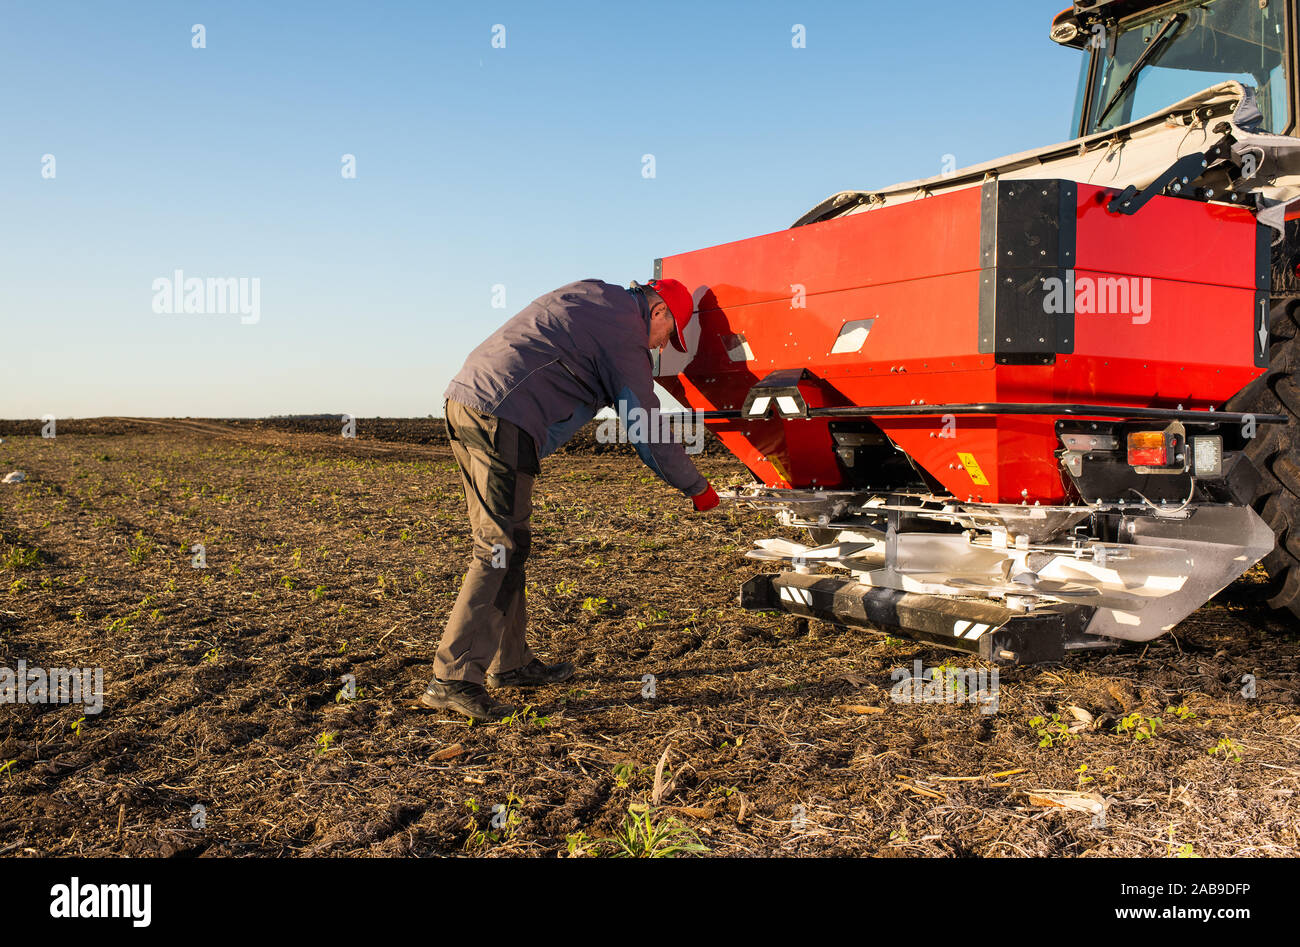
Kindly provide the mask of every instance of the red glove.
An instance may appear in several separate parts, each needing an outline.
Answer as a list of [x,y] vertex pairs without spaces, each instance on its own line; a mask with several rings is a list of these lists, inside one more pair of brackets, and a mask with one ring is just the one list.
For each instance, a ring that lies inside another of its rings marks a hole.
[[712,486],[708,485],[705,490],[691,498],[696,512],[703,512],[718,506],[719,502],[718,495]]

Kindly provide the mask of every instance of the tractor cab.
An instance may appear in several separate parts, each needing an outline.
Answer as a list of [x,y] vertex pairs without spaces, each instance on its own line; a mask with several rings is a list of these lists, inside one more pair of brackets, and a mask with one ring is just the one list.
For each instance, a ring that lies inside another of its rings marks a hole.
[[1057,43],[1083,50],[1086,54],[1081,66],[1070,137],[1081,138],[1120,127],[1179,102],[1229,79],[1253,88],[1262,117],[1261,130],[1278,134],[1295,134],[1297,92],[1294,0],[1179,0],[1173,3],[1142,0],[1080,0],[1054,18],[1050,34]]

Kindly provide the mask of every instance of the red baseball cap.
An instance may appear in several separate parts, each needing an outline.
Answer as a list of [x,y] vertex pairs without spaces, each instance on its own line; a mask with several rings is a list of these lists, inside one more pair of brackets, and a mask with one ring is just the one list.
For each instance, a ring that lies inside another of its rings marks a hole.
[[674,319],[675,330],[669,341],[681,353],[687,353],[683,332],[690,320],[694,310],[693,297],[689,290],[678,280],[668,278],[649,281],[646,285],[657,293],[668,307]]

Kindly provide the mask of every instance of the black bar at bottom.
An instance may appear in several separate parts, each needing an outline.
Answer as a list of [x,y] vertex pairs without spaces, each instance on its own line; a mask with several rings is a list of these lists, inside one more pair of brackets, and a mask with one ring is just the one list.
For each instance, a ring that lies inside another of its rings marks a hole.
[[750,610],[779,610],[787,613],[881,632],[880,626],[901,632],[903,636],[973,654],[988,661],[1010,664],[1029,664],[1063,660],[1067,650],[1111,647],[1118,643],[1084,632],[1095,609],[1087,605],[1059,604],[1027,614],[992,602],[909,592],[866,586],[849,579],[785,572],[755,576],[743,583],[739,603]]

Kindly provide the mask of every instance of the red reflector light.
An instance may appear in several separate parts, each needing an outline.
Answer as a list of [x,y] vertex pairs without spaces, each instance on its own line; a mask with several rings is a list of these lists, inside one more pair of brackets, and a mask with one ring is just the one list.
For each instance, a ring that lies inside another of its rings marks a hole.
[[1146,466],[1163,467],[1169,464],[1169,448],[1164,431],[1152,431],[1148,432],[1134,432],[1127,435],[1127,463],[1132,466]]

